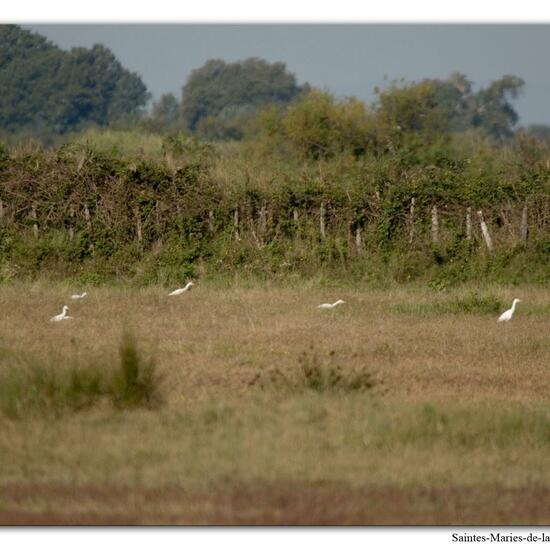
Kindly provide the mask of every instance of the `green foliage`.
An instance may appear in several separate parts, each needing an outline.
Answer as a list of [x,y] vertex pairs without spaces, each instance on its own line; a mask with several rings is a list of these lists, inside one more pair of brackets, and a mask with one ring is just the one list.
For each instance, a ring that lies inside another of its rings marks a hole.
[[[371,138],[372,126],[365,105],[361,102],[353,98],[338,102],[329,93],[312,90],[308,94],[288,107],[282,121],[280,129],[291,147],[304,157],[317,158],[327,158],[342,152],[348,151],[356,155],[364,153]],[[273,134],[273,124],[266,113],[264,120],[267,131]]]
[[301,89],[296,83],[295,76],[287,72],[284,63],[270,63],[258,58],[251,58],[229,64],[220,59],[211,59],[200,68],[193,71],[183,89],[182,98],[182,115],[190,130],[196,130],[200,121],[209,117],[232,118],[244,109],[248,109],[271,103],[289,103],[300,93]]
[[405,84],[393,82],[387,90],[378,90],[378,106],[377,113],[392,139],[392,148],[400,145],[405,137],[420,136],[430,140],[448,130],[448,119],[439,101],[436,88],[430,81],[425,80],[418,83]]
[[418,316],[424,316],[454,314],[495,314],[501,312],[505,306],[498,298],[491,294],[481,294],[473,292],[465,296],[452,299],[436,301],[436,302],[412,304],[402,304],[395,307],[396,313],[408,314]]
[[492,82],[488,88],[480,90],[476,97],[476,108],[472,121],[474,127],[483,127],[491,137],[501,141],[512,136],[512,128],[518,120],[518,116],[510,103],[510,99],[516,99],[524,85],[524,80],[518,77],[511,75],[505,75],[499,80]]
[[[422,130],[392,140],[379,115],[354,100],[338,101],[328,95],[313,91],[287,108],[265,111],[266,128],[274,133],[259,143],[252,141],[212,145],[184,132],[166,135],[110,130],[102,132],[90,130],[56,149],[47,151],[35,146],[5,148],[0,161],[0,196],[5,210],[0,229],[0,280],[43,275],[100,283],[116,278],[139,285],[155,283],[174,284],[186,277],[244,274],[261,277],[335,277],[370,281],[377,284],[424,282],[442,289],[474,278],[513,283],[525,282],[542,283],[550,279],[547,251],[549,192],[548,147],[526,135],[518,135],[507,149],[472,135],[422,137]],[[495,253],[486,255],[476,214],[481,207],[495,242]],[[435,205],[440,211],[440,240],[436,246],[430,243],[430,210]],[[524,204],[529,206],[529,237],[526,247],[521,246],[518,233]],[[466,208],[471,207],[472,239],[465,239]],[[324,204],[326,236],[320,236],[320,208]],[[411,198],[415,199],[414,228],[410,223]],[[34,234],[32,206],[36,207],[38,235]],[[234,224],[236,208],[239,216],[239,239]],[[356,246],[357,231],[361,234],[360,251]],[[266,151],[268,142],[277,145]]]
[[2,94],[0,101],[0,126],[7,132],[31,132],[39,136],[51,133],[61,134],[91,124],[105,125],[115,120],[138,112],[148,99],[146,88],[137,74],[128,72],[108,49],[100,45],[94,45],[91,49],[75,48],[68,52],[62,50],[39,35],[26,31],[15,25],[0,25],[0,84]]

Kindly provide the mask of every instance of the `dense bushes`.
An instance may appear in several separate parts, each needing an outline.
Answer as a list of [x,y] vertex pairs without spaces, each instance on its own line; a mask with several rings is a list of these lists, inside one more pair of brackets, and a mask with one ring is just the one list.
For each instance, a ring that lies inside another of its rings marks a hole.
[[[124,142],[117,151],[108,147],[117,137],[111,132],[105,146],[90,140],[85,144],[74,142],[48,152],[37,148],[7,151],[0,155],[0,277],[4,280],[47,272],[56,276],[74,276],[93,283],[123,277],[142,283],[175,281],[184,276],[204,276],[237,272],[257,275],[336,274],[382,281],[393,279],[404,282],[420,278],[443,285],[476,277],[545,281],[548,276],[547,257],[550,207],[548,151],[522,138],[508,148],[496,148],[483,141],[467,140],[466,134],[454,139],[411,139],[392,152],[366,147],[359,156],[341,145],[337,134],[357,137],[361,124],[352,101],[333,110],[329,97],[309,98],[321,103],[334,120],[348,123],[330,126],[326,144],[333,144],[332,154],[316,157],[278,148],[276,139],[265,136],[262,143],[211,145],[186,136],[171,136],[148,150],[140,150],[138,137],[120,134]],[[284,124],[300,134],[308,129],[310,111],[302,105]],[[494,243],[494,254],[487,253],[479,231],[478,209],[482,209]],[[529,236],[524,244],[519,227],[525,204],[528,208]],[[437,206],[439,222],[437,241],[432,237],[431,212]],[[466,238],[466,212],[470,207],[471,239]]]

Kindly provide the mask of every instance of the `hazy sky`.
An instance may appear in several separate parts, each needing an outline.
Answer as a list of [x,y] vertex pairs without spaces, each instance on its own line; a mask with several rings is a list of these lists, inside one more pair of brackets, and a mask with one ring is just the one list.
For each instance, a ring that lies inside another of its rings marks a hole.
[[550,25],[373,25],[287,25],[217,25],[213,24],[143,25],[38,24],[23,26],[47,37],[62,48],[102,43],[112,50],[125,67],[140,74],[155,100],[168,91],[180,97],[181,89],[191,71],[213,57],[231,61],[257,56],[272,62],[283,61],[299,81],[326,88],[338,95],[354,95],[365,100],[373,99],[373,87],[384,85],[384,74],[391,79],[404,77],[409,80],[446,76],[455,70],[466,74],[476,87],[483,86],[505,74],[521,76],[526,82],[524,91],[515,103],[522,124],[550,123]]

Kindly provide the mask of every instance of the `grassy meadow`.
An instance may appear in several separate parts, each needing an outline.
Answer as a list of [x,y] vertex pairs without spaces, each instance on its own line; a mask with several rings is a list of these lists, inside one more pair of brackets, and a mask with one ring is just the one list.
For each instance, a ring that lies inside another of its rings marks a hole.
[[[0,522],[7,524],[225,524],[533,524],[550,522],[550,338],[550,292],[546,287],[466,286],[440,291],[409,285],[385,289],[302,281],[298,283],[199,281],[192,291],[172,298],[165,287],[130,288],[111,286],[83,289],[42,281],[0,287],[0,456]],[[518,297],[522,300],[511,323],[498,324],[495,319]],[[48,322],[66,302],[73,320],[59,323]],[[332,310],[318,310],[316,305],[341,299],[346,303]],[[88,289],[89,297],[73,302],[69,295]]]

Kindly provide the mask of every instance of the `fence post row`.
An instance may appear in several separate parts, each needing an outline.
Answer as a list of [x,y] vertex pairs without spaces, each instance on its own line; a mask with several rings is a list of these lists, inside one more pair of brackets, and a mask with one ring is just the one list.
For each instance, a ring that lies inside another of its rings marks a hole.
[[[472,211],[477,214],[482,237],[486,248],[489,253],[493,253],[495,248],[488,225],[484,218],[483,210],[476,210],[471,206],[467,206],[465,213],[465,239],[470,242],[473,238]],[[258,224],[252,223],[252,232],[257,227],[258,234],[253,235],[262,245],[269,226],[277,222],[273,219],[274,211],[269,212],[267,201],[263,201],[258,213]],[[366,228],[355,225],[348,219],[347,230],[347,241],[350,248],[355,247],[358,256],[365,252],[365,237],[362,232]],[[519,231],[521,247],[526,250],[529,235],[529,209],[526,201],[522,207]],[[73,203],[68,206],[68,223],[64,221],[65,226],[70,241],[74,240],[78,227],[78,206]],[[416,227],[416,198],[411,196],[408,210],[408,243],[412,244],[417,236]],[[430,209],[431,229],[431,243],[438,244],[441,240],[439,213],[438,206],[434,204]],[[30,205],[30,215],[28,219],[32,225],[33,237],[38,238],[40,231],[46,227],[39,223],[38,212],[41,204],[33,201]],[[15,224],[15,214],[18,208],[9,208],[9,204],[0,199],[0,224],[9,222]],[[319,230],[321,239],[327,239],[327,201],[322,201],[319,206]],[[144,228],[139,206],[134,206],[133,211],[135,222],[137,242],[141,245],[144,240]],[[240,241],[242,237],[241,230],[240,207],[236,206],[232,213],[234,234],[235,240]],[[162,223],[162,203],[157,199],[155,206],[155,220],[157,232],[160,234]],[[87,230],[91,235],[93,226],[90,210],[88,204],[83,203],[83,211]],[[215,232],[214,211],[209,209],[207,221],[209,231],[212,236]],[[517,235],[513,230],[513,225],[503,216],[505,225],[510,231],[511,237],[515,240]],[[292,218],[297,227],[300,217],[298,208],[292,207]],[[305,211],[306,221],[308,213],[313,216],[314,212]],[[175,209],[180,210],[177,203]],[[94,244],[89,246],[93,250]],[[407,231],[406,225],[403,231]]]

